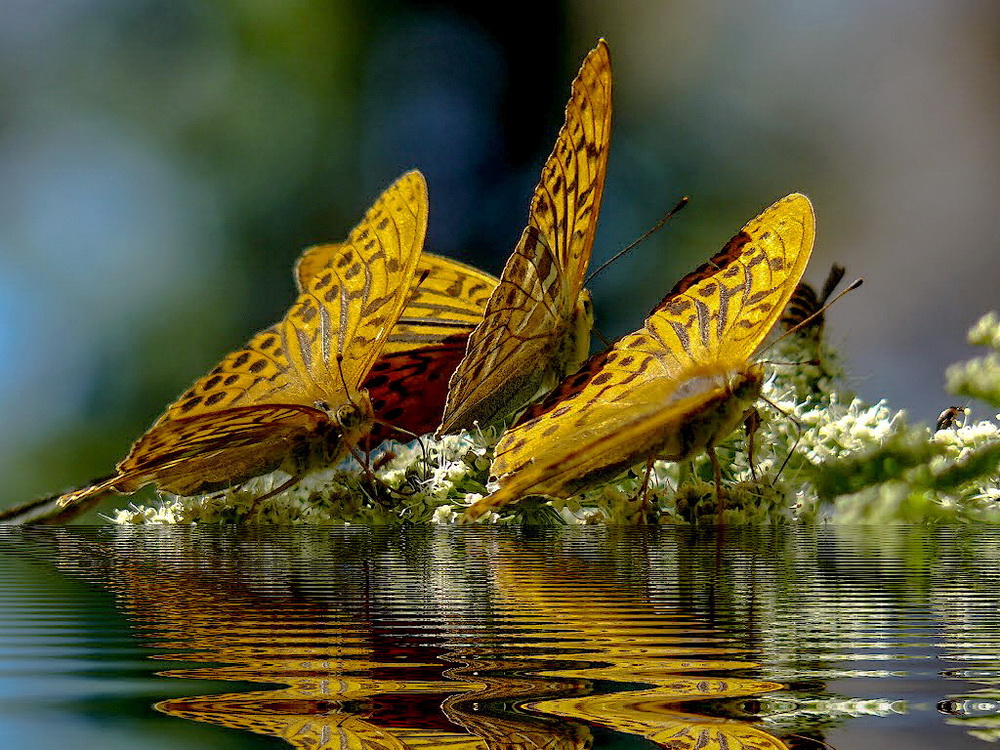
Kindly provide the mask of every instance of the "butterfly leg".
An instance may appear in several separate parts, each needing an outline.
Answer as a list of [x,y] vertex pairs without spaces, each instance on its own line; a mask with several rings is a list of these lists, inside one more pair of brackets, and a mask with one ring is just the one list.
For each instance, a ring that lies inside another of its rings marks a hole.
[[753,481],[756,483],[757,479],[754,457],[754,438],[761,425],[761,420],[759,411],[755,407],[751,407],[744,413],[743,422],[745,431],[747,436],[748,452],[748,460]]
[[385,450],[375,460],[372,465],[372,470],[378,470],[384,467],[397,457],[397,454],[391,450]]
[[649,502],[648,493],[650,479],[655,458],[653,455],[647,458],[646,468],[641,489],[638,498],[640,500],[639,511],[639,517],[642,523],[649,523],[651,519],[652,504]]
[[352,448],[351,454],[361,467],[365,476],[365,481],[367,484],[369,497],[376,503],[383,508],[387,507],[386,502],[383,502],[383,498],[391,498],[394,491],[398,496],[404,494],[397,491],[387,485],[374,474],[372,466],[370,462],[370,451],[366,450],[364,457]]
[[259,496],[254,499],[247,513],[247,517],[252,517],[256,514],[261,503],[266,500],[271,498],[292,487],[299,482],[302,476],[296,475],[292,475],[289,479],[278,486]]

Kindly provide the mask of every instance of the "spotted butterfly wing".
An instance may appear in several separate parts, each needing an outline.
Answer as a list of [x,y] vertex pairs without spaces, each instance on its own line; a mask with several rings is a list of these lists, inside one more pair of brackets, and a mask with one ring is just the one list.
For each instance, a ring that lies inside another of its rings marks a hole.
[[617,474],[650,457],[680,460],[725,438],[741,422],[744,411],[757,399],[763,380],[762,367],[751,362],[752,356],[778,320],[809,259],[816,225],[812,207],[806,196],[794,194],[776,203],[752,221],[707,263],[680,281],[652,312],[641,329],[618,340],[608,351],[594,356],[500,438],[491,471],[499,478],[500,489],[470,506],[464,518],[469,521],[527,494],[566,496]]
[[[377,421],[362,445],[372,448],[387,438],[407,442],[414,436],[432,432],[440,423],[447,393],[449,379],[464,356],[469,334],[482,320],[487,301],[497,286],[498,279],[469,265],[424,251],[417,265],[413,287],[405,309],[389,336],[379,358],[372,367],[363,386],[369,393]],[[300,287],[328,263],[331,255],[337,253],[337,245],[318,245],[305,251],[296,265],[296,279]]]
[[63,496],[59,503],[66,506],[106,492],[131,492],[150,482],[176,494],[191,494],[230,486],[279,467],[296,477],[321,463],[334,462],[366,435],[372,424],[372,407],[362,384],[402,312],[423,244],[427,217],[426,183],[418,171],[404,175],[385,191],[327,265],[312,276],[282,321],[254,336],[246,347],[232,354],[183,394],[132,448],[111,478]]
[[470,335],[466,353],[451,379],[446,406],[439,433],[499,423],[541,392],[549,389],[587,357],[592,319],[589,294],[583,287],[595,235],[606,170],[612,110],[610,56],[603,39],[586,58],[573,84],[564,124],[533,195],[528,224],[501,274],[500,283],[488,301],[483,320]]

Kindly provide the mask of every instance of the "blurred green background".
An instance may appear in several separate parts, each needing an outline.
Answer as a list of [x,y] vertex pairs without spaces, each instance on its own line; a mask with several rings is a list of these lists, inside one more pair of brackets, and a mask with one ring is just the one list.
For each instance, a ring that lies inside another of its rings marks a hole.
[[608,38],[614,64],[615,116],[609,171],[594,260],[599,263],[646,230],[683,194],[693,201],[670,225],[602,276],[594,287],[599,329],[609,338],[634,329],[665,291],[770,202],[796,189],[810,195],[818,211],[819,240],[807,278],[819,284],[834,260],[867,283],[828,314],[828,334],[845,352],[854,389],[872,401],[884,397],[926,422],[953,401],[941,388],[944,366],[971,353],[963,334],[979,314],[997,306],[1000,276],[994,223],[1000,191],[1000,5],[992,0],[724,1],[535,3],[530,15],[507,4],[227,0],[6,0],[0,4],[0,467],[5,480],[2,505],[105,475],[170,400],[256,330],[280,318],[293,296],[291,263],[306,244],[342,238],[381,189],[404,170],[419,167],[428,178],[431,201],[428,247],[498,272],[525,222],[529,197],[559,127],[572,76],[598,37]]

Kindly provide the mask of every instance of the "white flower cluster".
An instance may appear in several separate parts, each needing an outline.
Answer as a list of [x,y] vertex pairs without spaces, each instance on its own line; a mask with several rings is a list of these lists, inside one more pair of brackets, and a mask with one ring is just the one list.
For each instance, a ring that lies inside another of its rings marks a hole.
[[[722,470],[724,523],[780,523],[795,520],[867,521],[986,520],[1000,522],[1000,427],[993,421],[969,422],[932,433],[926,426],[909,426],[904,412],[891,410],[883,400],[873,406],[837,389],[843,375],[836,356],[823,342],[821,327],[786,336],[770,351],[775,360],[760,401],[761,417],[749,441],[740,430],[716,448]],[[344,524],[455,523],[464,509],[493,489],[487,484],[495,434],[468,433],[436,439],[429,435],[408,445],[385,444],[373,456],[372,468],[368,473],[355,463],[311,475],[276,496],[259,499],[288,478],[278,472],[221,492],[195,497],[164,497],[157,506],[122,509],[111,519],[118,523],[209,523]],[[715,523],[719,506],[711,463],[705,454],[680,464],[654,460],[650,472],[641,464],[615,480],[568,499],[524,500],[485,517],[487,523],[577,524]],[[972,333],[978,342],[1000,349],[1000,323],[995,315],[984,318]],[[984,365],[986,385],[1000,390],[1000,368]]]
[[119,511],[109,520],[122,524],[256,523],[261,524],[397,524],[407,522],[451,522],[470,504],[485,494],[492,437],[468,433],[435,439],[428,436],[408,445],[386,444],[375,454],[370,477],[355,463],[309,474],[289,489],[263,500],[258,499],[288,479],[287,475],[275,472],[221,492],[189,497],[164,495],[158,505],[146,507],[134,506]]

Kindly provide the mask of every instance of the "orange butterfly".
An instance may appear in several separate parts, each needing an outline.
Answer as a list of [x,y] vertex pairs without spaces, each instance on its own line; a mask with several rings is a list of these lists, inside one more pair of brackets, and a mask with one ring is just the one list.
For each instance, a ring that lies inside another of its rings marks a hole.
[[528,225],[502,272],[499,285],[488,301],[483,320],[469,337],[467,351],[451,379],[445,411],[438,434],[500,423],[539,393],[549,390],[587,357],[593,320],[590,296],[583,285],[592,250],[606,172],[612,110],[610,57],[606,43],[602,39],[586,58],[574,83],[563,126],[532,198]]
[[774,204],[751,222],[708,262],[678,282],[646,320],[641,329],[618,340],[610,349],[593,357],[536,406],[529,407],[517,425],[507,431],[496,446],[492,472],[499,480],[499,489],[473,504],[463,518],[471,521],[524,495],[565,497],[615,476],[644,460],[658,458],[679,461],[705,449],[715,468],[717,492],[721,481],[713,447],[732,432],[758,397],[764,380],[763,368],[750,360],[782,314],[810,256],[815,232],[813,208],[807,197],[795,193]]
[[292,477],[271,494],[293,485],[303,474],[341,459],[369,433],[373,422],[373,406],[362,384],[383,349],[404,307],[424,241],[428,209],[424,176],[415,171],[403,176],[384,192],[340,248],[312,266],[307,279],[300,278],[301,294],[281,322],[255,335],[246,347],[229,355],[170,406],[162,417],[135,443],[112,477],[61,497],[60,506],[82,503],[107,492],[128,493],[152,482],[166,492],[187,496],[225,488],[280,468]]

